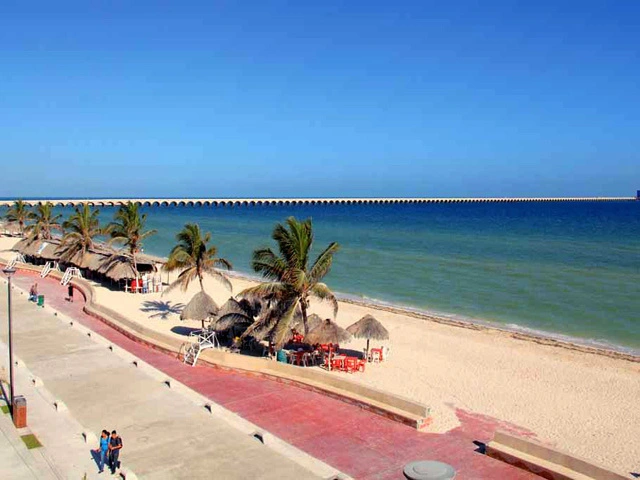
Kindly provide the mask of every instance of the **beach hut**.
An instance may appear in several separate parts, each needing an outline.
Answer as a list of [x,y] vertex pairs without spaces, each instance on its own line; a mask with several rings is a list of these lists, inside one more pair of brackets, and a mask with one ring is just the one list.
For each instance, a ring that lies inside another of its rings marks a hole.
[[0,222],[0,231],[3,235],[12,236],[21,236],[20,229],[18,222],[12,222],[6,221],[4,222]]
[[[127,282],[131,280],[137,280],[141,275],[157,273],[156,263],[155,259],[145,256],[136,257],[137,273],[134,266],[132,257],[127,253],[115,252],[110,253],[103,253],[103,260],[99,265],[96,271],[112,281],[118,282],[122,281]],[[154,291],[149,286],[148,291]]]
[[334,322],[329,319],[323,321],[305,337],[305,341],[310,344],[322,344],[331,343],[338,344],[346,341],[351,338],[351,334]]
[[385,340],[389,339],[389,334],[385,327],[376,319],[370,315],[365,315],[364,317],[347,328],[347,331],[352,334],[356,338],[365,338],[367,341],[365,358],[368,357],[370,340]]
[[13,248],[24,256],[33,259],[48,261],[58,261],[62,253],[59,239],[47,239],[47,240],[31,238],[25,238],[17,243]]
[[180,318],[182,321],[189,320],[196,320],[202,322],[202,328],[205,328],[204,324],[205,320],[212,320],[218,315],[219,309],[212,297],[202,291],[197,293],[185,307],[180,314]]

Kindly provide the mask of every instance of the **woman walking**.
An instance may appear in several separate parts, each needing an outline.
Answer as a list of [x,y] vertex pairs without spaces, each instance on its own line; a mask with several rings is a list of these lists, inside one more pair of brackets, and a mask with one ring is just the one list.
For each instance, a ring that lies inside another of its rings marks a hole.
[[101,434],[99,446],[95,451],[96,454],[98,454],[98,461],[99,473],[104,473],[104,466],[106,461],[109,448],[109,433],[107,430],[103,430]]

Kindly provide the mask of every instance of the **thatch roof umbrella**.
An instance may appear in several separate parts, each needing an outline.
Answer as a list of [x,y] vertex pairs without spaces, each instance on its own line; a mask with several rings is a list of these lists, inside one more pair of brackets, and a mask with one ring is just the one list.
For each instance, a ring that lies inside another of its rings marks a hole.
[[182,311],[180,317],[181,320],[197,320],[202,322],[202,328],[205,328],[204,324],[205,320],[211,319],[216,317],[219,311],[219,309],[212,297],[202,291],[197,293],[185,307]]
[[320,323],[321,324],[308,333],[305,338],[305,341],[311,344],[340,343],[349,340],[351,336],[351,334],[328,318]]
[[218,318],[214,327],[216,331],[222,331],[227,330],[237,325],[243,325],[247,326],[254,322],[254,317],[250,307],[246,302],[239,302],[233,298],[230,298],[220,309],[217,316]]
[[[337,344],[341,343],[350,339],[351,334],[334,322],[329,319],[325,319],[321,324],[311,331],[305,336],[305,341],[310,344],[324,344],[328,343]],[[329,368],[331,368],[331,350],[329,356]]]
[[389,339],[389,334],[385,327],[376,319],[370,315],[365,315],[364,317],[347,328],[347,331],[352,334],[356,338],[366,338],[367,342],[366,351],[366,356],[368,356],[370,339],[379,340],[385,340]]

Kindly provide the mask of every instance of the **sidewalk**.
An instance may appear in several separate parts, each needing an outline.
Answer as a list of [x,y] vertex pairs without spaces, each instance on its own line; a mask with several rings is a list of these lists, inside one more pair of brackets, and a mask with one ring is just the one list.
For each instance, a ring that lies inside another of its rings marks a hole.
[[[23,478],[76,478],[81,479],[86,475],[87,480],[100,477],[94,475],[97,470],[89,452],[89,448],[95,448],[95,445],[87,445],[82,438],[83,427],[70,415],[57,415],[52,406],[52,394],[42,386],[36,387],[32,381],[34,376],[23,363],[19,362],[14,368],[16,387],[16,395],[26,396],[28,409],[27,428],[18,430],[14,427],[10,414],[1,415],[0,428],[7,438],[16,438],[12,445],[30,471],[36,472],[36,476]],[[44,446],[28,450],[19,436],[33,433]],[[0,341],[0,356],[5,364],[8,357],[8,350],[6,345]],[[3,475],[2,478],[14,478],[12,468],[2,462],[0,472],[4,474],[5,469],[12,474]]]
[[[0,478],[10,478],[14,480],[38,480],[43,479],[47,480],[52,479],[65,478],[58,474],[50,464],[48,460],[48,452],[43,448],[29,450],[20,437],[21,435],[14,426],[9,413],[0,414]],[[5,402],[0,402],[3,406]]]
[[[84,328],[70,325],[61,314],[56,315],[50,308],[38,308],[15,288],[14,293],[14,337],[15,355],[20,361],[16,371],[16,394],[25,395],[28,405],[28,424],[43,444],[51,460],[53,476],[40,475],[19,477],[12,472],[1,478],[82,478],[85,471],[88,478],[104,478],[105,474],[99,476],[89,450],[97,446],[96,435],[103,429],[117,429],[123,439],[124,446],[121,457],[124,470],[149,479],[178,478],[236,478],[295,479],[318,478],[311,471],[230,425],[224,418],[212,414],[173,387],[169,386],[141,364],[137,367],[132,364],[130,355],[99,341]],[[6,286],[0,289],[0,337],[6,342]],[[0,351],[2,363],[6,363],[6,352]],[[84,443],[83,432],[89,436],[89,443]]]
[[258,376],[202,366],[187,366],[170,356],[136,342],[83,312],[83,298],[78,294],[75,303],[64,302],[66,292],[59,282],[50,278],[42,279],[33,273],[19,272],[13,281],[26,290],[37,279],[40,292],[46,296],[46,304],[60,311],[176,380],[310,455],[358,479],[396,479],[406,463],[420,459],[435,459],[454,465],[457,471],[456,479],[483,479],[508,478],[513,480],[539,478],[532,474],[478,453],[477,442],[488,442],[496,430],[518,431],[515,426],[487,416],[457,409],[460,426],[444,434],[421,432],[326,395]]

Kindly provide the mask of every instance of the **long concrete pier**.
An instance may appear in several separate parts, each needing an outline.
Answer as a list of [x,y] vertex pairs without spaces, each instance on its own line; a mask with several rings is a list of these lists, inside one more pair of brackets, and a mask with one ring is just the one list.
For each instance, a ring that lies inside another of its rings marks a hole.
[[[50,202],[56,206],[71,207],[85,203],[94,206],[108,207],[124,205],[130,202],[145,206],[185,206],[190,207],[217,206],[248,206],[279,205],[283,206],[296,205],[318,205],[389,204],[457,203],[505,203],[528,202],[591,202],[636,201],[639,197],[482,197],[472,198],[456,197],[442,198],[414,197],[408,198],[402,197],[356,198],[339,197],[341,198],[95,198],[73,199],[23,199],[26,204],[33,206]],[[15,200],[0,200],[0,206],[12,205]]]

